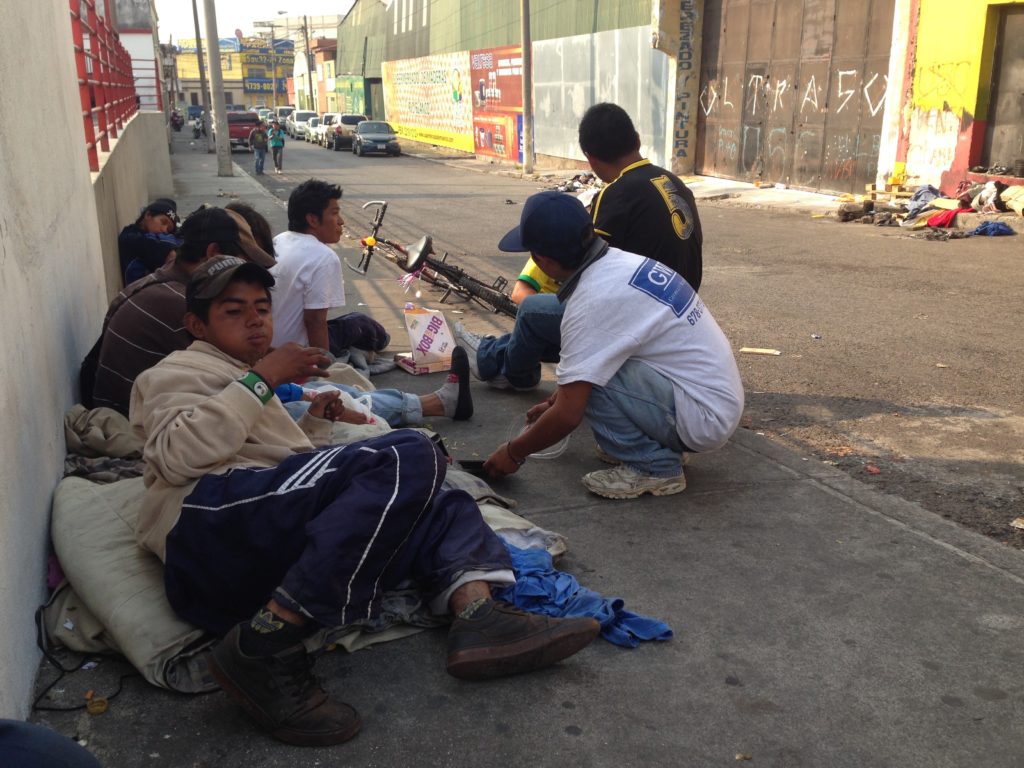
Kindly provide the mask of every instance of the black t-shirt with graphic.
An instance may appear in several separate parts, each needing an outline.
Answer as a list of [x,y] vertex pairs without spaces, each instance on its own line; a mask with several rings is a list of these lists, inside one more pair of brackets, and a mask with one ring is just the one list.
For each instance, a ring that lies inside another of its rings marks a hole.
[[676,175],[643,159],[629,166],[599,194],[594,203],[593,216],[595,230],[615,248],[655,259],[681,275],[695,290],[699,290],[702,274],[702,232],[693,194]]

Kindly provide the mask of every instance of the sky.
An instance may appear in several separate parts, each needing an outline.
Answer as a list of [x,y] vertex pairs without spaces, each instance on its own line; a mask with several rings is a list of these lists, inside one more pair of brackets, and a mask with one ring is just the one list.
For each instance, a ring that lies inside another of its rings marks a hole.
[[[312,16],[337,14],[342,16],[351,4],[348,0],[271,0],[216,0],[218,37],[233,37],[235,29],[240,29],[246,37],[254,33],[253,22],[277,19],[279,10],[286,10],[289,17],[296,17],[304,14]],[[183,38],[195,38],[191,0],[156,0],[160,42],[167,42],[170,36],[176,41]],[[206,37],[204,0],[196,0],[199,14],[200,29]]]

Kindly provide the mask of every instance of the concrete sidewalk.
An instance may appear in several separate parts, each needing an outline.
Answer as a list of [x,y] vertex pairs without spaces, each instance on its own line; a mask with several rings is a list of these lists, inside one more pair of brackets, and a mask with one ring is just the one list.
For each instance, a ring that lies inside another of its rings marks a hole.
[[[544,527],[564,533],[571,546],[560,566],[596,592],[625,598],[627,609],[666,620],[676,633],[672,640],[627,651],[600,641],[554,669],[516,679],[473,685],[446,676],[443,667],[444,633],[430,632],[351,655],[329,653],[317,666],[327,689],[362,712],[365,729],[352,743],[331,749],[288,748],[257,732],[223,694],[184,698],[131,679],[105,715],[38,713],[34,719],[83,740],[105,766],[520,766],[721,766],[736,765],[837,768],[971,766],[1010,768],[1024,763],[1024,553],[995,544],[901,500],[878,493],[836,469],[782,449],[742,428],[724,450],[694,457],[686,472],[690,487],[679,496],[613,503],[587,494],[578,478],[599,466],[591,436],[582,428],[573,435],[567,453],[553,461],[533,460],[495,489],[520,501],[518,512]],[[247,175],[217,179],[215,157],[183,150],[172,157],[180,211],[241,198],[267,215],[276,232],[284,227],[284,208]],[[514,395],[475,385],[476,414],[471,421],[434,423],[457,458],[484,457],[504,439],[508,423],[553,388],[550,369],[539,392]],[[374,278],[345,274],[350,303],[389,325],[396,352],[407,348],[399,311],[407,298],[387,269]],[[125,665],[113,660],[69,676],[60,686],[69,703],[87,689],[112,692]],[[443,376],[415,377],[396,371],[374,379],[376,384],[423,392],[437,388]],[[449,318],[483,331],[503,322],[465,305],[447,306]]]

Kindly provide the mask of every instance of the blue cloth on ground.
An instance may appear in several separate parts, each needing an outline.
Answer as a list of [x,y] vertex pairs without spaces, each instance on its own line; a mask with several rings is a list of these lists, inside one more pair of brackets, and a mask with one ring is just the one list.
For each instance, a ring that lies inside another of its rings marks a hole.
[[995,221],[984,221],[968,234],[971,235],[998,236],[1013,235],[1014,231],[1006,223]]
[[505,541],[505,546],[511,557],[516,579],[515,585],[492,590],[494,599],[508,602],[525,611],[557,617],[589,616],[599,620],[603,639],[620,646],[634,648],[643,640],[669,640],[674,634],[667,624],[656,619],[638,615],[623,609],[624,601],[620,598],[605,598],[593,591],[580,585],[572,575],[555,570],[550,553],[538,548],[520,549]]

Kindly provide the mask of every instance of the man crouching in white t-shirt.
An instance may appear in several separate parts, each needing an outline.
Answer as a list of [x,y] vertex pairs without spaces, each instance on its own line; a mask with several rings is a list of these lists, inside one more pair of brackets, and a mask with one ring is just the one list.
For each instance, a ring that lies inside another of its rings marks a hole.
[[547,191],[531,196],[523,207],[520,225],[505,235],[498,247],[504,251],[528,251],[543,271],[563,284],[557,295],[566,308],[561,325],[562,349],[556,372],[558,387],[553,395],[527,412],[528,430],[496,449],[484,466],[493,477],[515,473],[530,454],[554,444],[573,431],[585,416],[597,440],[599,457],[614,467],[584,475],[583,484],[594,494],[617,499],[680,493],[686,488],[683,455],[722,447],[738,426],[744,403],[742,383],[729,342],[694,289],[678,274],[654,260],[613,248],[596,236],[585,208],[573,195]]

